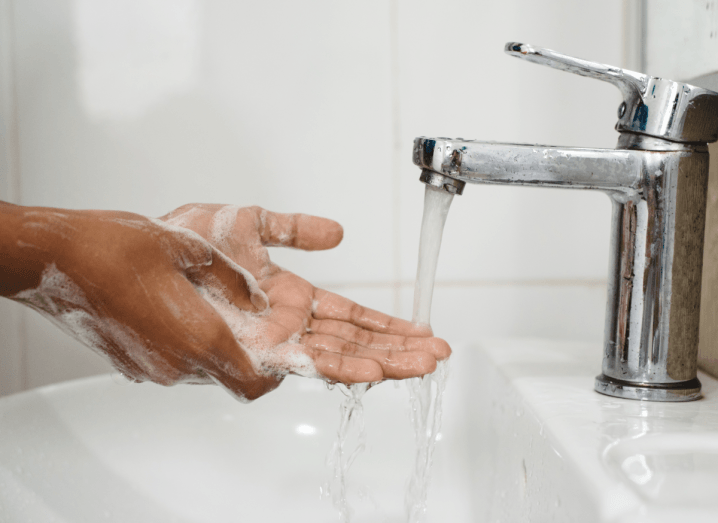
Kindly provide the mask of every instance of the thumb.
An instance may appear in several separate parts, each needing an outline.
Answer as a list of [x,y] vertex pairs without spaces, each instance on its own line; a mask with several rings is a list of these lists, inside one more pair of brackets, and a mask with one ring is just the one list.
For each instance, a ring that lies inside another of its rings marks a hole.
[[227,256],[194,231],[163,222],[153,218],[153,222],[171,233],[166,239],[180,268],[184,270],[187,278],[191,283],[205,291],[219,295],[241,309],[256,312],[265,310],[269,304],[266,294],[259,288],[259,284],[251,273],[233,261]]
[[341,241],[343,237],[343,227],[335,221],[330,219],[302,214],[290,214],[276,213],[262,209],[259,216],[260,220],[259,232],[262,243],[266,246],[280,246],[296,248],[309,251],[330,249],[336,247]]

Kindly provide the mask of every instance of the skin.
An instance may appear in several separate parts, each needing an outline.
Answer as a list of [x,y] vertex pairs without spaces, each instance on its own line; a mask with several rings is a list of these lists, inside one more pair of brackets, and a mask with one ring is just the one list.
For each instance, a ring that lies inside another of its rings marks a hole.
[[[414,377],[433,372],[437,361],[449,357],[450,349],[444,340],[433,337],[429,327],[417,325],[361,306],[341,296],[322,290],[271,261],[267,247],[280,246],[312,251],[334,248],[343,238],[342,226],[332,220],[299,214],[275,214],[256,207],[242,208],[219,205],[186,205],[157,220],[121,211],[82,211],[14,206],[0,202],[0,295],[31,306],[105,356],[129,379],[169,385],[177,383],[218,383],[242,399],[252,400],[276,388],[287,373],[307,373],[297,362],[312,361],[318,378],[348,384]],[[257,360],[272,362],[271,372],[257,365]]]

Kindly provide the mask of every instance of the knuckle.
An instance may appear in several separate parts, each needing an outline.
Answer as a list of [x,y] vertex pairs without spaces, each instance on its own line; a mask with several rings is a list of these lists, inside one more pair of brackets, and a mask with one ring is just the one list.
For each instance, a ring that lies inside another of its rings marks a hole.
[[353,320],[357,320],[359,319],[364,315],[365,309],[364,307],[358,304],[354,303],[351,307],[350,312],[350,316]]
[[353,343],[349,342],[344,342],[340,349],[341,353],[345,355],[354,356],[358,354],[359,350],[357,346]]
[[374,334],[370,331],[364,330],[359,330],[356,335],[357,343],[366,345],[370,345],[374,342],[375,338]]

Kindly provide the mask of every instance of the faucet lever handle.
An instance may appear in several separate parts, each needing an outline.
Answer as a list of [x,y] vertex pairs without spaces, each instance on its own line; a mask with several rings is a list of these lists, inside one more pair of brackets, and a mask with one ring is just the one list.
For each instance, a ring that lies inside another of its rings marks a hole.
[[625,98],[645,93],[649,77],[644,74],[626,70],[620,68],[581,59],[561,54],[552,50],[543,48],[536,48],[528,44],[510,42],[505,45],[505,52],[512,56],[557,69],[583,76],[593,78],[614,84],[620,89]]
[[506,54],[546,66],[611,83],[621,90],[624,100],[619,108],[616,129],[620,132],[629,132],[647,135],[671,141],[686,143],[710,143],[718,140],[718,93],[688,84],[676,82],[608,65],[592,62],[561,54],[549,49],[534,47],[530,45],[516,42],[508,42],[505,47]]

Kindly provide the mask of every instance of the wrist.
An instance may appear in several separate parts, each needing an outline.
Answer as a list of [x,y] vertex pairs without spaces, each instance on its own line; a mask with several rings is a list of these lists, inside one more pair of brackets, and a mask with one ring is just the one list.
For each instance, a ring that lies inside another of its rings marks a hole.
[[24,290],[37,287],[47,263],[51,261],[52,242],[48,241],[47,229],[43,225],[45,221],[44,215],[51,210],[42,208],[26,207],[0,202],[0,296],[10,297]]

